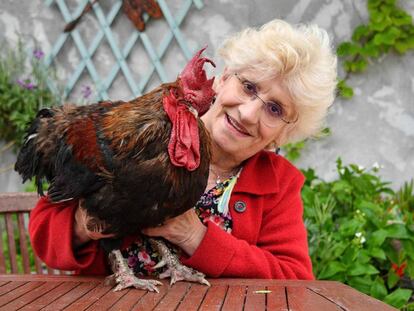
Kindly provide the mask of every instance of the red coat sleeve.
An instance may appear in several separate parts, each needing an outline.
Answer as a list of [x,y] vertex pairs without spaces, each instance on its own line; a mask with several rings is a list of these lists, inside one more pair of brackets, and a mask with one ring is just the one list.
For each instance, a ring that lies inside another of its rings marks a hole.
[[209,221],[207,232],[199,247],[191,257],[182,259],[183,263],[203,272],[212,277],[234,277],[257,278],[288,279],[313,279],[312,266],[308,253],[307,236],[305,227],[302,219],[303,209],[300,191],[303,184],[303,179],[302,175],[297,174],[295,178],[289,182],[281,198],[263,213],[257,241],[254,245],[225,232],[213,223]]
[[75,255],[72,244],[72,238],[74,215],[78,202],[72,201],[54,204],[50,203],[46,197],[41,197],[35,208],[31,211],[29,225],[29,234],[33,248],[38,257],[44,261],[49,267],[62,270],[69,270],[84,274],[106,274],[108,273],[103,250],[99,247],[97,241],[92,241],[77,250]]

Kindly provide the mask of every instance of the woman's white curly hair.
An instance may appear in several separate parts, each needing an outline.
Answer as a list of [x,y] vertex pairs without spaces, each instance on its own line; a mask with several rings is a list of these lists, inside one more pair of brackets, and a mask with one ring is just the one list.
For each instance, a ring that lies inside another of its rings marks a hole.
[[328,107],[332,104],[335,97],[335,91],[337,80],[337,59],[332,49],[327,32],[316,25],[299,25],[293,26],[286,22],[279,20],[272,20],[258,29],[249,28],[227,39],[219,50],[219,53],[223,59],[229,72],[238,72],[246,70],[250,72],[255,72],[266,80],[280,76],[292,99],[298,114],[298,120],[287,135],[284,143],[300,140],[318,134],[323,126]]

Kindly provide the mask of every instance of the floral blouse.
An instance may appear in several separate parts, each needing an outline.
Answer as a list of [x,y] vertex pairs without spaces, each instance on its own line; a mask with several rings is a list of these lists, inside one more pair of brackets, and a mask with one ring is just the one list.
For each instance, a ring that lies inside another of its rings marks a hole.
[[[204,193],[200,199],[196,204],[194,208],[198,216],[203,223],[207,223],[207,221],[211,221],[227,232],[231,234],[232,226],[232,221],[230,213],[226,215],[219,212],[218,207],[219,200],[228,186],[232,179],[237,177],[233,176]],[[128,260],[128,264],[134,271],[138,275],[157,276],[163,272],[166,267],[155,270],[154,267],[161,259],[157,251],[154,249],[145,236],[141,236],[129,247],[122,252],[124,257]],[[181,251],[166,241],[167,245],[172,249],[174,253],[178,254]]]

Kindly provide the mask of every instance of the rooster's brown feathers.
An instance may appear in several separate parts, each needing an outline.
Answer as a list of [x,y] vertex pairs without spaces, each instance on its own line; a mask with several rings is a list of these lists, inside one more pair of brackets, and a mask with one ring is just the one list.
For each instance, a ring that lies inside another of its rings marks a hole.
[[[106,230],[102,233],[113,233],[120,237],[161,223],[166,219],[181,214],[194,205],[202,194],[206,187],[210,157],[209,136],[201,120],[197,118],[196,125],[198,129],[200,161],[195,170],[189,170],[183,166],[172,165],[169,147],[173,125],[163,106],[167,97],[173,98],[181,108],[192,103],[186,97],[185,83],[193,71],[202,70],[202,64],[208,59],[200,59],[201,50],[183,72],[182,76],[175,83],[164,84],[147,94],[128,102],[119,101],[113,102],[107,101],[85,106],[66,105],[40,111],[28,130],[25,142],[19,153],[15,168],[25,180],[35,177],[41,194],[41,184],[43,180],[49,181],[48,197],[53,202],[75,199],[84,199],[84,208],[101,228],[103,223]],[[194,99],[208,104],[215,92],[211,91],[212,80],[207,80],[205,74],[196,76],[200,84],[192,90]],[[202,98],[204,93],[209,98]]]

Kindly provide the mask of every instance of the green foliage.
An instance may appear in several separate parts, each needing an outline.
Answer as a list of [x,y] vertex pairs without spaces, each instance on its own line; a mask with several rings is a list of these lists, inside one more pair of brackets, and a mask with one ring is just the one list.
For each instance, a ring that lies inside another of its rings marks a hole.
[[[300,158],[302,152],[306,145],[307,140],[303,140],[298,142],[285,144],[282,148],[282,152],[285,157],[291,161],[294,162]],[[330,128],[325,128],[314,138],[319,139],[321,139],[330,135],[331,133]]]
[[344,80],[346,80],[350,73],[356,73],[363,72],[369,63],[383,55],[392,51],[400,54],[404,54],[409,50],[414,49],[414,27],[411,16],[406,12],[397,6],[395,0],[368,0],[368,4],[369,20],[368,24],[359,26],[354,30],[351,42],[344,42],[339,45],[337,49],[337,55],[344,59],[343,66],[347,74],[345,79],[338,82],[338,94],[345,98],[351,98],[353,95],[352,88],[346,85]]
[[283,146],[283,151],[286,158],[293,162],[300,158],[301,152],[305,146],[305,140],[294,143],[290,143]]
[[348,85],[347,84],[345,80],[340,80],[337,85],[337,88],[338,94],[344,98],[349,99],[353,97],[354,93],[352,88]]
[[[34,180],[29,180],[31,181],[26,183],[25,186],[24,191],[27,192],[37,192],[37,186],[35,180],[33,179]],[[45,193],[50,185],[46,182],[43,182],[42,184],[42,188]]]
[[51,77],[51,72],[45,69],[42,63],[43,53],[40,49],[35,49],[30,57],[24,50],[20,40],[16,47],[12,47],[3,42],[0,49],[0,139],[9,142],[15,142],[17,147],[21,144],[26,129],[29,122],[33,120],[37,112],[41,108],[61,103],[59,97],[51,92],[47,86],[47,82]]
[[382,181],[377,175],[378,168],[368,170],[353,164],[345,167],[339,159],[337,162],[338,178],[330,182],[323,181],[317,177],[313,169],[304,171],[307,180],[302,193],[305,209],[305,221],[308,231],[309,246],[315,275],[318,279],[326,279],[340,281],[376,298],[384,301],[398,308],[408,308],[408,301],[412,294],[412,290],[401,288],[401,278],[409,278],[414,279],[414,223],[412,209],[407,208],[407,203],[412,204],[414,197],[412,184],[406,184],[401,190],[396,193],[388,187],[388,183]]
[[401,189],[396,193],[396,198],[395,196],[396,201],[403,210],[408,212],[414,214],[414,179],[413,179],[409,182],[405,182]]

